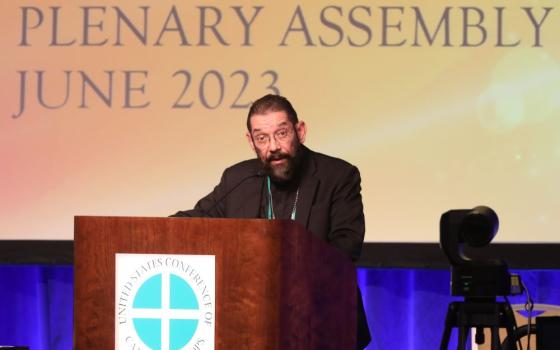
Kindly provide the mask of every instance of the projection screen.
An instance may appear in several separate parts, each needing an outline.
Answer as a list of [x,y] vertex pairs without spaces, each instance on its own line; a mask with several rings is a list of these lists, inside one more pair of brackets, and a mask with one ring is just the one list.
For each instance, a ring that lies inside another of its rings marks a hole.
[[74,215],[163,216],[191,207],[216,185],[225,167],[254,156],[244,137],[247,106],[263,94],[276,93],[288,97],[308,127],[307,147],[348,161],[360,167],[368,242],[438,242],[440,215],[447,210],[485,205],[493,207],[501,219],[497,242],[556,242],[560,223],[560,8],[555,1],[300,1],[135,1],[4,1],[0,6],[0,100],[0,239],[72,239]]

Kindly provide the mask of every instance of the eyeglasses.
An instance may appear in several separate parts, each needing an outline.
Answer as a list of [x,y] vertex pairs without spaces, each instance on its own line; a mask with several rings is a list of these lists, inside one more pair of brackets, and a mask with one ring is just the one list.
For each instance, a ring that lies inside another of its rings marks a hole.
[[[273,136],[276,142],[283,142],[287,141],[290,136],[292,135],[293,131],[293,129],[289,128],[283,128],[278,130],[273,133]],[[260,134],[253,135],[253,141],[259,146],[265,146],[269,144],[270,142],[270,135],[262,133]]]

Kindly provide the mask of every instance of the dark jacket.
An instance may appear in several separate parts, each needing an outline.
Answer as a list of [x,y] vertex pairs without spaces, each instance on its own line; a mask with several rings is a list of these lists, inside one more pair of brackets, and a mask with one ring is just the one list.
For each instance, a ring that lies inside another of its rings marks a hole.
[[[365,228],[359,171],[356,167],[342,160],[312,151],[303,146],[303,156],[299,187],[296,221],[308,230],[346,254],[354,261],[359,258],[364,238]],[[258,158],[241,162],[230,167],[225,170],[219,183],[210,194],[198,201],[193,210],[179,211],[173,216],[212,217],[243,218],[261,218],[263,197],[267,195],[265,182],[266,177],[262,175],[262,165]],[[361,349],[369,343],[370,337],[360,296],[358,303],[358,344]]]

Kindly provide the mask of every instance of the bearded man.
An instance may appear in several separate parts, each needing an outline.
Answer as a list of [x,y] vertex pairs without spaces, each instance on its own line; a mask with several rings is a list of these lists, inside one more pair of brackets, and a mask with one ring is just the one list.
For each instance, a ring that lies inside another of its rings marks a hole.
[[[247,117],[247,130],[246,137],[257,158],[241,162],[225,169],[220,182],[211,193],[197,202],[193,210],[179,211],[174,216],[237,218],[253,218],[286,219],[294,220],[311,232],[340,250],[355,261],[359,258],[364,238],[365,228],[359,172],[356,167],[342,160],[312,151],[304,146],[307,129],[306,124],[298,119],[297,113],[286,98],[276,95],[266,95],[253,103]],[[358,292],[358,325],[357,348],[362,350],[371,340],[364,312],[361,297]]]

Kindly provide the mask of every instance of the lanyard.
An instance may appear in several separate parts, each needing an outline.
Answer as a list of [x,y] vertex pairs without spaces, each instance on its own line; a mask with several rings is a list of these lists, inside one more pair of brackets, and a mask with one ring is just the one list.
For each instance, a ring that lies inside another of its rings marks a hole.
[[[271,181],[269,176],[267,176],[267,180],[268,196],[268,204],[267,215],[267,219],[275,219],[275,215],[274,213],[272,197],[271,188]],[[299,188],[298,188],[292,210],[290,218],[291,220],[295,220],[296,214],[296,210],[299,192]]]

